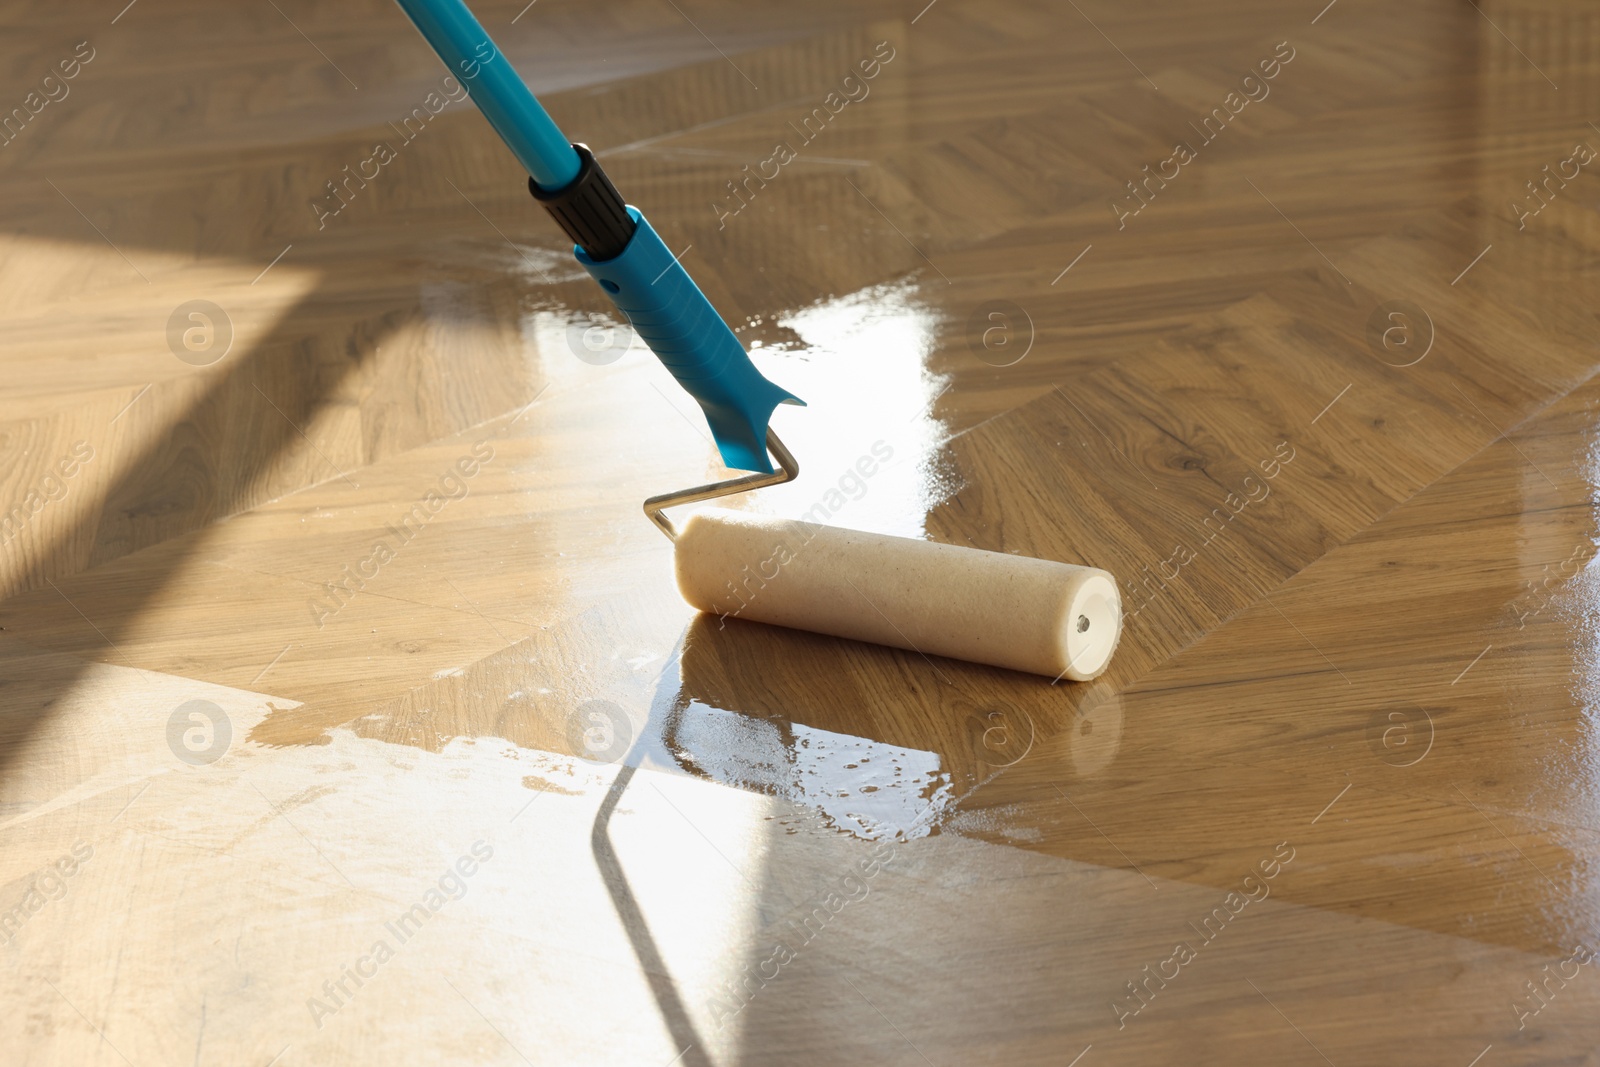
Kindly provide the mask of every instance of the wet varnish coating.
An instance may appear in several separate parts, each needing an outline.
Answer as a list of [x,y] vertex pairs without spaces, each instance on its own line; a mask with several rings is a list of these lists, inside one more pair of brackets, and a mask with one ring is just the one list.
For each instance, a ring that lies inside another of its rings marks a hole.
[[1600,786],[1594,727],[1596,304],[1600,18],[1581,5],[1549,2],[1092,5],[475,4],[565,130],[590,146],[748,343],[762,372],[809,403],[775,422],[805,474],[739,505],[773,514],[1107,568],[1123,587],[1127,627],[1109,673],[1083,686],[693,613],[673,588],[672,547],[639,513],[642,498],[720,475],[692,404],[612,320],[492,134],[392,5],[287,2],[233,10],[144,0],[125,9],[60,5],[4,15],[0,167],[0,580],[0,1048],[25,1063],[1191,1064],[1562,1064],[1594,1057]]

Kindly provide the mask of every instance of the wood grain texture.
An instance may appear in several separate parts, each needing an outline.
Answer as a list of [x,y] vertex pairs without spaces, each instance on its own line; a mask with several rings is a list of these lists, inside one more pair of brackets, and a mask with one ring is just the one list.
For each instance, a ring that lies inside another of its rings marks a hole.
[[[1133,3],[847,4],[481,2],[478,13],[568,133],[592,146],[774,378],[810,403],[776,419],[805,473],[736,507],[1103,567],[1119,577],[1130,617],[1110,672],[1082,685],[703,615],[678,600],[668,544],[639,513],[640,500],[720,473],[695,407],[612,317],[470,102],[444,99],[443,72],[393,4],[296,1],[234,11],[144,0],[93,12],[69,5],[0,14],[0,117],[18,105],[0,161],[0,990],[6,1063],[475,1064],[1559,1064],[1596,1062],[1600,762],[1594,738],[1600,187],[1579,146],[1600,149],[1600,16],[1566,0]],[[190,302],[208,301],[228,345],[182,347]],[[395,152],[374,178],[346,180],[380,141]],[[64,95],[41,79],[88,48]],[[797,153],[774,177],[750,178],[782,143]]]

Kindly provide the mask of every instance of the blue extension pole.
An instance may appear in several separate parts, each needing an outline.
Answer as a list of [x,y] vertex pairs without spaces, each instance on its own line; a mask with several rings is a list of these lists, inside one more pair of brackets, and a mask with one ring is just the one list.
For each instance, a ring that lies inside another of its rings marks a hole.
[[478,108],[540,187],[554,191],[568,186],[579,173],[580,160],[573,147],[467,7],[458,0],[397,0],[399,5],[457,79],[465,84]]
[[778,403],[804,403],[760,374],[736,336],[639,210],[624,202],[589,151],[570,144],[462,0],[396,0],[451,71],[467,88],[474,102],[532,177],[533,193],[574,241],[574,255],[675,379],[701,405],[725,466],[737,469],[773,472],[767,446],[768,422]]

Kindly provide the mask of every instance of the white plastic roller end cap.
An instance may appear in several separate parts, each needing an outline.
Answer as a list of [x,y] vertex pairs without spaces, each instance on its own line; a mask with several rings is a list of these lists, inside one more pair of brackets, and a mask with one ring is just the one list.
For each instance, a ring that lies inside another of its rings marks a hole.
[[1064,676],[1074,680],[1087,680],[1096,677],[1105,669],[1118,644],[1122,624],[1120,600],[1114,579],[1103,573],[1094,573],[1087,577],[1074,590],[1064,622],[1065,631],[1061,639],[1064,661],[1067,665]]

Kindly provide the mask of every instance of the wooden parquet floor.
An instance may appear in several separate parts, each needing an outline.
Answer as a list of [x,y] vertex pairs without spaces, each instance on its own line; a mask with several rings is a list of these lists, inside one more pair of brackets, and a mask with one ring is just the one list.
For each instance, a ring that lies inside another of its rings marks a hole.
[[[1082,686],[693,613],[672,586],[670,546],[638,511],[643,497],[716,477],[715,455],[692,403],[617,322],[525,189],[525,177],[391,2],[9,6],[0,23],[0,1022],[6,1064],[1129,1064],[1568,1064],[1600,1062],[1600,680],[1599,447],[1600,10],[1556,0],[1114,3],[476,3],[477,13],[568,133],[593,147],[777,381],[810,403],[776,417],[805,474],[742,505],[796,516],[821,503],[838,524],[1096,565],[1118,575],[1129,619],[1110,672]],[[794,160],[758,178],[781,143]]]

